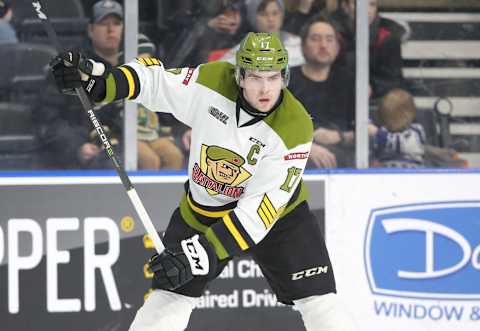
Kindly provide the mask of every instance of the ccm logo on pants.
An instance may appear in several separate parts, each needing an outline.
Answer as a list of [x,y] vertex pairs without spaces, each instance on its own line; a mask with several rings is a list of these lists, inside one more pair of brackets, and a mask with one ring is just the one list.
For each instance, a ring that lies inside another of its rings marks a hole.
[[328,266],[318,266],[320,267],[315,267],[300,271],[292,274],[292,280],[297,280],[310,277],[321,274],[326,274],[328,271]]

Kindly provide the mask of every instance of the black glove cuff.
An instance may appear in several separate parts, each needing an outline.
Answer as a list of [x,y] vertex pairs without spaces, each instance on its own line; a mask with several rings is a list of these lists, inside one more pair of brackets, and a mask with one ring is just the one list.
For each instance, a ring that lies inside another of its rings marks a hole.
[[213,246],[207,239],[204,235],[200,235],[199,237],[199,241],[205,249],[207,253],[209,261],[209,272],[208,277],[212,277],[216,276],[216,271],[218,264],[219,259],[218,258],[216,254],[215,250]]
[[87,82],[83,82],[83,86],[85,90],[90,97],[92,101],[96,102],[100,102],[105,99],[106,93],[106,82],[104,78],[100,77],[90,77],[90,78]]

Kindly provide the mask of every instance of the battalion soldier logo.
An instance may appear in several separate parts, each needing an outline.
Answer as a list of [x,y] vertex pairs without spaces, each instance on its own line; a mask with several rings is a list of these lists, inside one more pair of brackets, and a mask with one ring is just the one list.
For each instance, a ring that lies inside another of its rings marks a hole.
[[242,167],[245,162],[244,158],[238,154],[227,149],[217,146],[213,146],[202,145],[200,164],[195,163],[192,176],[193,181],[199,185],[203,186],[210,195],[222,194],[232,198],[239,198],[245,188],[237,187],[252,175]]

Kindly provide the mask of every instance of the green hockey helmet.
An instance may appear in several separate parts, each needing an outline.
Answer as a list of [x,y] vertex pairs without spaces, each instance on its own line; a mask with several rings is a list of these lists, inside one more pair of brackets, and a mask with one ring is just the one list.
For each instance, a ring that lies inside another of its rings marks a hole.
[[244,69],[259,70],[281,70],[287,67],[288,63],[288,55],[280,39],[276,33],[256,33],[250,32],[242,41],[239,49],[236,53],[236,65]]
[[288,70],[288,52],[284,47],[279,37],[276,33],[257,33],[249,32],[240,44],[239,50],[236,53],[236,78],[238,83],[241,74],[244,74],[245,70],[274,71],[282,71],[283,77],[284,75],[285,87],[288,82],[289,71]]

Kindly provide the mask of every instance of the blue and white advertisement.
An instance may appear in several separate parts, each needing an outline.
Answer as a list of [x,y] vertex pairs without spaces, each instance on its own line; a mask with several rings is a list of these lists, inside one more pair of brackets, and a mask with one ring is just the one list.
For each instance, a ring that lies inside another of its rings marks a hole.
[[330,177],[327,188],[326,229],[327,244],[332,258],[339,294],[358,324],[360,330],[425,331],[480,330],[480,177],[476,174],[404,174],[337,175]]

